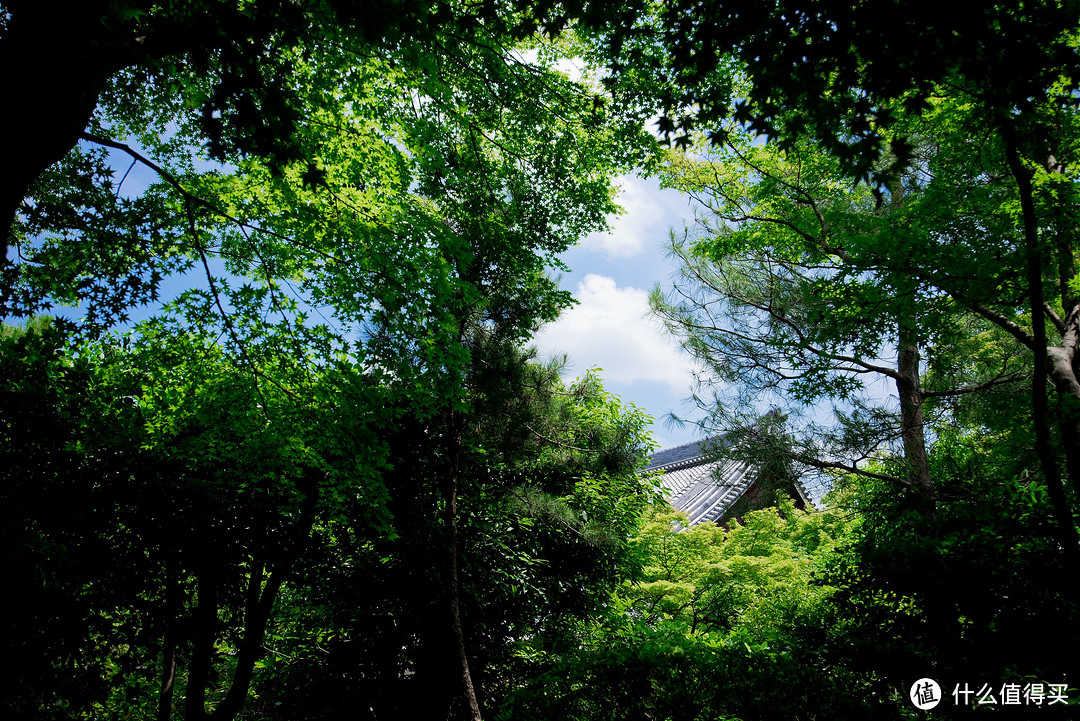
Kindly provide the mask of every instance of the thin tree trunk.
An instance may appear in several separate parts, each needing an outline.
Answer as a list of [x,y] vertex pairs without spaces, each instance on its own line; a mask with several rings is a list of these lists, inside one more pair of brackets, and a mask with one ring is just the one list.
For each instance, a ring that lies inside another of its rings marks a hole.
[[1080,497],[1080,397],[1064,392],[1058,389],[1058,405],[1059,431],[1066,458],[1066,469],[1075,494]]
[[1006,142],[1006,159],[1018,186],[1023,217],[1027,267],[1027,280],[1031,313],[1034,365],[1032,384],[1032,410],[1036,452],[1053,506],[1058,540],[1074,569],[1080,566],[1080,549],[1077,544],[1077,535],[1065,494],[1060,472],[1051,445],[1047,388],[1049,360],[1043,285],[1043,260],[1038,241],[1037,222],[1030,173],[1023,165],[1012,139]]
[[197,601],[193,614],[192,649],[184,704],[186,721],[205,721],[207,717],[205,706],[205,698],[213,661],[215,639],[217,628],[218,596],[218,582],[216,569],[205,568],[198,574]]
[[1049,376],[1057,391],[1058,399],[1058,423],[1061,440],[1065,453],[1068,476],[1076,491],[1080,494],[1080,384],[1076,370],[1076,349],[1080,335],[1075,312],[1066,319],[1066,331],[1063,335],[1061,344],[1048,348]]
[[230,721],[236,717],[246,700],[256,663],[262,654],[263,639],[272,608],[282,583],[283,571],[278,569],[270,573],[264,582],[264,565],[256,561],[250,572],[245,610],[243,637],[237,655],[237,662],[227,695],[209,716],[212,721]]
[[[225,697],[210,714],[205,709],[206,688],[213,662],[213,648],[216,626],[210,624],[217,619],[217,600],[216,585],[207,587],[215,589],[207,600],[213,602],[213,606],[203,610],[201,596],[196,612],[196,640],[191,666],[186,703],[187,721],[231,721],[240,713],[247,698],[256,663],[262,655],[265,632],[276,600],[283,582],[307,543],[314,523],[318,496],[317,481],[313,471],[304,477],[304,502],[299,521],[291,530],[294,546],[279,559],[274,569],[267,573],[266,564],[261,560],[252,560],[245,599],[243,635],[237,653],[236,665]],[[200,597],[203,588],[200,578]],[[208,633],[209,637],[197,635]]]
[[[936,493],[930,474],[926,445],[923,409],[925,398],[921,389],[919,340],[915,331],[914,306],[908,315],[903,309],[899,313],[897,328],[897,346],[898,352],[896,385],[901,411],[901,435],[904,452],[909,499],[913,506],[930,519],[935,518],[936,502]],[[901,181],[897,180],[889,186],[890,196],[890,213],[896,213],[903,204],[906,193]],[[917,283],[910,279],[905,282],[903,291],[911,296],[913,304],[918,292]]]
[[444,524],[448,542],[448,584],[449,606],[453,636],[463,691],[467,702],[471,721],[482,721],[478,701],[472,680],[464,638],[460,606],[460,587],[458,563],[458,547],[457,502],[461,460],[462,438],[462,418],[458,412],[451,410],[451,467],[445,494]]
[[180,592],[179,583],[174,560],[168,559],[165,566],[165,628],[162,657],[162,672],[158,698],[157,721],[168,721],[171,717],[177,661],[177,652],[178,638],[177,619],[180,604],[179,600]]

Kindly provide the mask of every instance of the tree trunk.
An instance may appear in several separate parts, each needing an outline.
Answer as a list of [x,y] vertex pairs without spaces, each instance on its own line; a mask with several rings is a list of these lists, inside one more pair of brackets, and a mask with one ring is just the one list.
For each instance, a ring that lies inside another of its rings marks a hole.
[[920,356],[918,348],[907,325],[901,321],[899,328],[898,360],[896,385],[901,408],[901,436],[903,444],[909,494],[914,507],[931,518],[934,514],[936,501],[935,489],[930,475],[924,428],[923,405],[924,399],[920,383]]
[[1056,523],[1058,541],[1074,569],[1080,568],[1080,549],[1058,466],[1051,445],[1047,391],[1049,357],[1043,284],[1043,258],[1038,239],[1038,225],[1029,170],[1024,167],[1014,141],[1010,139],[1006,143],[1006,157],[1010,170],[1016,181],[1021,204],[1027,261],[1027,281],[1031,315],[1034,361],[1032,384],[1032,411],[1035,436],[1035,449],[1053,506]]
[[1066,469],[1075,494],[1080,498],[1080,397],[1062,392],[1059,387],[1058,394],[1058,408],[1059,430],[1066,459]]
[[449,607],[452,629],[463,692],[469,708],[469,718],[473,721],[482,721],[477,698],[471,676],[464,638],[460,607],[460,587],[458,561],[457,501],[460,472],[462,444],[462,419],[460,413],[451,410],[451,468],[445,492],[445,510],[444,522],[448,545],[447,562]]
[[206,721],[205,696],[211,673],[218,620],[218,585],[217,570],[213,568],[205,568],[198,574],[197,601],[193,614],[192,647],[184,705],[186,721]]
[[237,654],[236,666],[226,696],[210,714],[206,710],[206,693],[214,661],[218,605],[217,598],[217,585],[208,575],[199,579],[199,599],[194,615],[193,645],[185,703],[185,721],[230,721],[239,714],[247,697],[256,663],[262,654],[263,640],[272,609],[285,575],[285,568],[278,568],[266,575],[264,564],[255,561],[250,570],[245,604],[243,636]]
[[52,3],[33,2],[22,4],[10,17],[8,30],[0,42],[0,66],[6,70],[0,92],[6,111],[0,114],[0,135],[6,147],[4,170],[0,175],[0,225],[5,259],[12,239],[16,214],[30,186],[41,173],[58,161],[76,145],[79,135],[87,126],[108,77],[121,67],[113,61],[118,47],[102,36],[103,12],[94,2],[76,3],[59,8]]
[[238,715],[247,697],[254,671],[255,664],[262,655],[263,639],[274,601],[280,589],[283,573],[281,568],[270,573],[264,582],[264,565],[260,562],[254,562],[250,571],[245,609],[243,637],[238,650],[236,667],[226,696],[209,716],[212,721],[230,721]]
[[[1066,466],[1070,480],[1076,491],[1080,494],[1080,381],[1075,370],[1077,334],[1074,330],[1066,330],[1061,345],[1048,348],[1049,374],[1058,394],[1059,400],[1058,420],[1062,443],[1066,457]],[[1070,317],[1067,323],[1070,329],[1076,324],[1076,318]]]
[[256,663],[263,654],[263,641],[272,610],[284,579],[296,562],[309,539],[315,518],[318,498],[318,484],[315,472],[309,472],[302,478],[304,499],[299,521],[291,530],[292,545],[277,561],[274,568],[267,573],[267,564],[257,556],[251,560],[245,599],[243,635],[237,653],[236,665],[225,697],[210,714],[206,712],[205,703],[206,688],[212,667],[217,615],[217,584],[206,586],[214,592],[207,596],[208,608],[203,608],[203,581],[200,577],[200,599],[195,615],[196,629],[186,703],[186,721],[231,721],[240,713],[247,698]]
[[[1050,191],[1054,198],[1055,251],[1058,286],[1064,327],[1058,347],[1049,349],[1050,375],[1059,394],[1059,430],[1066,455],[1066,469],[1075,493],[1080,497],[1080,387],[1077,350],[1080,345],[1080,303],[1073,290],[1076,274],[1076,262],[1074,237],[1077,231],[1076,194],[1070,182],[1050,183]],[[1053,175],[1064,176],[1065,166],[1051,156],[1046,165],[1047,171]]]
[[175,561],[170,559],[166,561],[165,578],[165,630],[163,642],[162,669],[156,721],[168,721],[171,717],[177,661],[178,632],[177,619],[180,607],[180,590]]

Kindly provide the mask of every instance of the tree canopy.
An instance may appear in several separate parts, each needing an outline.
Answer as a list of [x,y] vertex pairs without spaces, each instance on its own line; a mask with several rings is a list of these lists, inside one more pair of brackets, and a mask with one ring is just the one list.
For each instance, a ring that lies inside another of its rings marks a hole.
[[[26,315],[61,303],[83,306],[85,321],[58,325],[35,358],[77,358],[93,376],[95,353],[119,358],[106,331],[142,304],[166,301],[160,313],[137,327],[131,363],[99,383],[104,409],[125,396],[134,406],[111,431],[116,483],[125,493],[132,479],[168,479],[181,495],[164,541],[135,519],[124,532],[132,548],[144,548],[147,608],[129,622],[137,641],[86,632],[75,663],[88,683],[81,698],[30,675],[13,699],[26,713],[86,715],[117,706],[111,688],[126,688],[129,702],[165,720],[177,706],[186,718],[234,719],[255,694],[274,608],[309,591],[293,579],[317,549],[364,559],[376,544],[384,551],[372,573],[402,569],[424,581],[417,656],[375,662],[422,672],[433,702],[478,718],[487,689],[474,683],[469,661],[483,677],[512,621],[469,621],[480,594],[499,585],[476,580],[475,565],[493,550],[543,564],[544,543],[514,552],[500,534],[472,537],[509,497],[522,497],[525,519],[537,503],[587,540],[565,572],[601,578],[605,552],[616,558],[644,488],[632,474],[646,445],[633,411],[625,422],[593,381],[568,392],[550,372],[536,381],[536,392],[582,398],[580,414],[567,405],[555,426],[532,420],[537,437],[605,460],[600,466],[570,465],[545,487],[543,470],[505,472],[484,448],[501,443],[497,426],[475,439],[489,362],[524,382],[527,359],[507,355],[570,302],[549,275],[560,253],[614,210],[612,176],[652,144],[635,119],[607,111],[588,88],[553,69],[564,50],[558,43],[519,43],[515,17],[457,8],[393,8],[362,22],[371,10],[321,4],[211,4],[187,7],[106,7],[101,28],[87,34],[90,102],[59,162],[32,169],[11,227],[15,256],[4,265],[4,314]],[[11,54],[44,17],[15,6],[5,16],[3,50]],[[511,562],[506,571],[528,603],[544,607],[542,586]],[[117,166],[129,162],[154,173],[148,188],[129,194]],[[583,612],[601,591],[597,586],[572,603],[553,595],[551,615]],[[51,539],[30,529],[22,548],[53,574],[56,554],[28,550]],[[87,478],[85,490],[107,524],[115,503]],[[407,583],[369,609],[378,618],[397,602],[413,603]],[[535,463],[543,448],[526,439],[513,461]],[[73,590],[94,612],[114,613],[101,604],[73,578]],[[17,504],[32,525],[44,511],[36,496]],[[63,410],[77,437],[93,417]],[[94,436],[79,441],[91,459],[106,453]],[[118,643],[141,672],[115,667]],[[85,475],[77,455],[74,472],[57,471],[59,485]],[[167,504],[152,482],[139,504]],[[334,524],[360,540],[330,544]],[[179,281],[178,296],[159,298],[165,281]],[[122,57],[93,67],[105,46]],[[221,644],[231,644],[230,661],[220,659]],[[112,538],[107,527],[83,533]],[[66,102],[63,88],[42,84]],[[45,644],[46,660],[63,653]],[[192,43],[168,49],[168,38]]]
[[[784,146],[801,137],[819,141],[851,177],[882,183],[911,160],[913,147],[896,128],[904,117],[921,113],[943,84],[964,86],[997,120],[1013,122],[1059,94],[1059,81],[1074,89],[1080,66],[1074,35],[1078,8],[1075,2],[986,3],[970,12],[951,12],[931,3],[853,3],[828,1],[724,2],[692,0],[662,4],[654,13],[638,13],[632,6],[606,19],[604,39],[613,71],[606,82],[646,102],[657,102],[664,110],[658,126],[684,148],[700,132],[721,143],[733,122]],[[748,86],[737,82],[739,72],[752,80]]]
[[[322,718],[336,716],[482,718],[896,718],[911,714],[903,699],[916,678],[963,682],[967,671],[1035,693],[1067,687],[1075,668],[1077,522],[1080,464],[1080,306],[1076,280],[1077,2],[990,3],[964,14],[924,3],[599,2],[89,1],[72,8],[39,2],[0,2],[0,64],[9,111],[0,120],[12,150],[0,187],[5,252],[0,277],[0,317],[28,322],[0,329],[0,530],[17,607],[5,618],[9,655],[22,663],[2,681],[5,710],[22,718]],[[784,472],[818,471],[835,487],[830,512],[807,514],[783,504],[715,527],[685,529],[658,501],[654,478],[636,474],[650,446],[641,411],[605,392],[595,372],[568,383],[526,347],[535,331],[573,303],[554,278],[562,253],[614,212],[614,176],[637,167],[702,201],[698,225],[671,246],[681,272],[673,292],[656,291],[653,308],[706,368],[699,397],[728,452]],[[869,377],[881,377],[896,401],[866,393]],[[559,68],[572,57],[586,66],[584,81]],[[648,122],[678,149],[661,155]],[[75,307],[80,321],[35,315]],[[1037,635],[1051,617],[1061,633]]]

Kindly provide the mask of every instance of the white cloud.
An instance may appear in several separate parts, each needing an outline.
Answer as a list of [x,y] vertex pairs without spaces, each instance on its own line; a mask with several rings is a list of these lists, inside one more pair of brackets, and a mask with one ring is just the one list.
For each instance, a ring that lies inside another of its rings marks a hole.
[[590,367],[601,367],[603,380],[629,384],[639,380],[665,383],[673,394],[685,395],[690,385],[692,362],[662,330],[657,322],[648,316],[648,292],[632,287],[619,288],[613,278],[590,272],[578,285],[575,295],[580,304],[564,312],[558,321],[544,328],[534,341],[543,354],[568,353],[572,374],[579,375]]
[[580,245],[585,249],[602,253],[609,257],[634,257],[640,255],[665,232],[666,211],[655,196],[655,191],[639,178],[625,177],[620,181],[620,191],[616,201],[624,208],[624,214],[610,218],[611,230],[588,235]]
[[602,254],[610,258],[631,258],[642,255],[664,241],[671,226],[680,227],[691,215],[686,196],[674,190],[660,188],[657,179],[625,175],[619,179],[620,190],[616,200],[624,209],[624,214],[609,217],[611,227],[609,231],[589,235],[581,243],[582,248]]

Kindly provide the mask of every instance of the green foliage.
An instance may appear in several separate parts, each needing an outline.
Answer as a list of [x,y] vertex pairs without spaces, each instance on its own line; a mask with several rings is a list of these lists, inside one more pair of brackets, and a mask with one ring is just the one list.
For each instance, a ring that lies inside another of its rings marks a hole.
[[[661,111],[657,128],[682,149],[691,146],[699,132],[721,146],[736,126],[786,148],[810,139],[841,164],[844,176],[884,187],[913,160],[918,142],[898,128],[904,119],[925,111],[944,86],[966,85],[994,117],[1023,116],[1064,87],[1075,88],[1080,68],[1075,42],[1076,4],[1035,2],[985,3],[971,13],[943,13],[937,6],[790,0],[764,4],[750,0],[723,3],[712,0],[680,0],[657,5],[626,3],[620,13],[585,13],[585,23],[597,27],[603,55],[614,71],[605,80],[610,88]],[[751,80],[746,86],[736,81],[739,73]]]
[[[624,117],[594,107],[591,90],[554,69],[562,54],[555,48],[529,63],[515,46],[514,18],[468,19],[469,8],[444,8],[435,26],[427,8],[362,25],[367,40],[356,46],[348,8],[336,8],[339,22],[316,32],[285,19],[272,59],[233,54],[189,64],[169,59],[150,70],[137,63],[114,74],[88,130],[96,147],[79,148],[37,181],[18,220],[19,262],[4,269],[3,313],[19,315],[60,303],[84,305],[87,315],[80,328],[91,335],[127,318],[132,307],[165,296],[164,314],[138,332],[162,345],[187,332],[218,338],[227,356],[257,379],[260,393],[277,384],[306,397],[318,383],[312,377],[337,363],[359,365],[433,416],[464,402],[462,387],[469,352],[461,344],[464,322],[489,322],[506,339],[521,342],[572,301],[547,274],[559,254],[587,232],[603,227],[613,206],[611,180],[616,168],[634,161],[651,142]],[[131,200],[109,167],[102,147],[157,173],[157,180]],[[280,123],[261,123],[240,111],[253,92],[283,101],[263,108],[266,114],[284,112]],[[288,129],[265,145],[258,134],[277,126]],[[257,2],[250,12],[265,20],[270,9]],[[382,27],[397,27],[393,41],[379,36]],[[185,21],[197,21],[204,8],[196,7]],[[174,11],[158,8],[160,23]]]
[[[780,450],[806,469],[838,467],[853,471],[872,456],[907,456],[907,466],[890,466],[890,475],[903,485],[916,464],[913,447],[930,444],[955,421],[1013,437],[1020,448],[1033,442],[1029,419],[1057,422],[1062,450],[1075,456],[1075,376],[1064,361],[1075,356],[1070,284],[1075,272],[1072,231],[1061,224],[1061,213],[1071,213],[1070,166],[1045,162],[1046,147],[1055,159],[1075,153],[1075,112],[1056,83],[1045,91],[1057,98],[1026,107],[1022,128],[1004,128],[970,86],[942,86],[920,115],[906,114],[902,100],[885,106],[893,111],[891,138],[906,137],[912,154],[907,166],[884,187],[851,186],[841,163],[820,142],[793,136],[782,145],[764,144],[736,126],[727,128],[724,145],[711,146],[691,157],[671,153],[664,182],[693,194],[702,204],[702,213],[683,238],[672,239],[672,253],[681,265],[681,277],[669,292],[654,291],[653,306],[686,348],[710,368],[695,397],[712,415],[709,427],[740,431],[753,447]],[[1017,392],[1030,388],[1044,341],[1050,358],[1050,377],[1059,394],[1058,416],[1017,401]],[[1020,213],[1022,180],[1009,165],[1008,155],[1015,150],[1026,154],[1038,224],[1034,251],[1027,243],[1029,221]],[[783,408],[787,421],[786,448],[752,426],[769,406]],[[1036,322],[1031,309],[1030,264],[1045,265],[1039,289],[1048,302],[1049,322]],[[899,389],[901,414],[875,400],[874,378]],[[1032,455],[1020,450],[1010,474],[1035,465]],[[1038,462],[1048,484],[1055,486],[1047,453]],[[1067,513],[1063,494],[1055,502],[1060,524]],[[904,417],[905,392],[909,411],[924,415],[918,423]],[[1029,144],[1035,136],[1048,138],[1040,150]],[[1051,340],[1035,341],[1044,323]],[[927,429],[921,443],[913,429]],[[909,348],[906,373],[902,349]]]
[[[1076,672],[1072,651],[1078,619],[1076,600],[1060,570],[1046,491],[1026,478],[1001,483],[974,473],[941,480],[952,491],[966,490],[964,498],[941,504],[935,521],[897,502],[893,486],[851,475],[833,495],[834,509],[809,515],[788,508],[755,512],[727,530],[710,525],[680,530],[677,513],[658,509],[647,517],[634,544],[638,575],[620,589],[607,615],[580,629],[580,642],[568,649],[533,649],[525,655],[535,670],[505,704],[502,718],[563,718],[776,719],[809,716],[845,719],[914,717],[906,692],[918,677],[936,678],[948,693],[956,683],[1067,682]],[[972,710],[945,701],[933,717],[966,717]],[[1039,711],[1067,719],[1068,706]]]
[[[0,694],[7,713],[28,718],[274,718],[479,716],[461,690],[466,657],[482,704],[510,718],[898,718],[913,677],[1069,678],[1078,612],[1057,564],[1075,526],[1044,425],[1050,419],[1075,481],[1080,463],[1074,189],[1077,146],[1075,3],[990,4],[973,15],[826,3],[524,4],[253,2],[87,3],[65,14],[39,2],[0,10],[0,59],[22,70],[0,129],[18,142],[0,187],[6,229],[0,312],[15,317],[62,305],[83,307],[83,324],[39,321],[0,332],[0,533],[15,604],[4,629],[14,659]],[[727,455],[770,459],[770,474],[786,482],[793,465],[855,474],[839,492],[854,516],[762,510],[733,525],[678,530],[676,516],[652,508],[654,481],[636,474],[648,449],[642,413],[605,393],[592,372],[568,387],[520,346],[572,301],[548,274],[561,253],[613,211],[611,178],[653,146],[639,124],[661,107],[659,129],[685,148],[702,132],[698,156],[667,155],[666,182],[704,200],[703,234],[674,245],[686,283],[655,305],[714,374],[708,406],[737,385],[712,420],[736,420]],[[605,65],[615,103],[557,70],[568,52]],[[103,332],[165,294],[165,309],[123,340]],[[864,393],[872,372],[896,382],[902,417]],[[934,505],[914,508],[891,484],[922,474]],[[830,402],[835,424],[763,412]],[[148,188],[132,190],[118,156],[154,173]],[[1053,413],[1041,406],[1044,364],[1060,394]],[[1032,402],[1015,402],[1035,368]]]
[[[276,586],[306,551],[309,531],[316,511],[328,519],[340,515],[343,498],[363,498],[365,528],[385,529],[389,520],[379,494],[380,446],[370,430],[381,418],[370,411],[357,418],[330,408],[296,407],[286,392],[257,388],[251,376],[228,365],[218,348],[189,337],[174,337],[167,353],[154,344],[68,346],[62,333],[49,323],[39,322],[24,329],[6,330],[3,342],[4,529],[12,587],[19,602],[10,614],[10,650],[25,649],[27,664],[7,681],[7,708],[27,718],[82,718],[127,708],[151,715],[163,666],[176,660],[179,679],[188,678],[187,695],[229,696],[244,667],[243,649],[262,633],[251,593],[272,602]],[[209,688],[192,689],[190,672],[201,664],[214,668],[216,655],[230,651],[241,658],[225,662]],[[212,645],[202,649],[199,639],[208,635]]]
[[510,698],[502,717],[593,719],[650,718],[689,719],[776,719],[814,713],[840,718],[875,717],[883,703],[874,679],[817,657],[811,640],[829,616],[829,601],[835,590],[816,581],[850,531],[842,516],[832,513],[805,514],[788,505],[754,512],[726,530],[710,524],[683,529],[678,513],[657,505],[646,517],[633,543],[635,576],[618,590],[607,613],[582,629],[580,645],[567,649],[534,649],[526,656],[535,668],[534,677]]
[[[86,717],[125,709],[154,716],[164,668],[175,662],[175,693],[164,700],[191,715],[192,697],[220,711],[231,703],[252,704],[262,715],[314,716],[354,702],[392,714],[451,707],[459,697],[446,609],[444,500],[448,421],[358,373],[332,369],[304,398],[229,365],[221,349],[188,335],[65,348],[64,334],[43,319],[22,329],[4,326],[4,362],[5,537],[10,576],[20,602],[10,615],[10,649],[27,649],[20,673],[6,677],[7,708],[27,718]],[[513,641],[556,637],[595,608],[619,582],[627,553],[626,538],[656,488],[635,473],[647,450],[644,415],[607,394],[591,375],[566,388],[555,366],[540,366],[505,342],[484,337],[474,350],[461,489],[462,592],[467,641],[484,697],[498,698],[514,683]],[[329,678],[351,680],[348,687],[326,686]],[[250,692],[242,676],[255,674]]]
[[[933,526],[916,513],[899,511],[891,490],[853,479],[859,490],[848,497],[857,500],[861,520],[842,553],[835,555],[824,578],[838,588],[829,611],[828,632],[820,648],[824,658],[844,658],[846,663],[889,680],[898,690],[908,688],[918,677],[931,676],[948,689],[971,678],[1020,683],[1069,681],[1077,672],[1072,649],[1079,618],[1075,594],[1062,574],[1052,526],[1047,522],[1052,508],[1045,489],[1025,476],[1008,480],[974,474],[963,479],[968,495],[941,506]],[[945,718],[964,715],[965,709],[942,709]],[[1068,718],[1066,707],[1051,711]]]
[[[646,450],[641,413],[604,394],[595,376],[565,389],[552,369],[533,368],[517,348],[572,301],[548,274],[562,252],[614,211],[612,177],[653,143],[630,119],[593,101],[594,92],[554,68],[573,43],[551,44],[530,61],[514,30],[522,18],[457,7],[400,9],[357,32],[353,9],[310,4],[281,11],[282,29],[241,25],[219,54],[195,37],[189,54],[112,67],[81,147],[36,181],[14,226],[19,261],[4,268],[3,313],[21,315],[54,303],[84,304],[89,315],[77,330],[91,339],[170,287],[162,313],[138,325],[130,351],[80,345],[76,355],[109,359],[93,366],[94,392],[131,399],[130,408],[105,407],[99,429],[77,414],[85,454],[115,458],[145,496],[129,503],[175,509],[128,522],[131,547],[146,554],[147,620],[132,623],[148,639],[130,647],[144,713],[173,706],[190,719],[235,717],[246,704],[318,712],[306,695],[319,692],[323,665],[337,678],[359,679],[351,693],[338,688],[329,706],[361,694],[360,708],[395,709],[391,689],[415,671],[423,703],[458,709],[463,693],[451,669],[468,653],[483,696],[506,686],[507,642],[584,614],[615,581],[627,537],[648,492],[633,473]],[[155,172],[157,179],[132,199],[110,168],[119,155]],[[157,8],[125,22],[167,23],[176,9]],[[264,655],[261,638],[269,631],[271,647],[302,661],[295,666]],[[271,42],[269,57],[241,50],[249,42]],[[249,19],[272,17],[269,6],[255,2]],[[92,714],[85,702],[73,699],[73,714]],[[197,22],[206,8],[194,5],[185,21]],[[116,709],[116,699],[103,697],[98,708]],[[450,631],[462,625],[465,647]]]
[[[492,587],[476,569],[495,568],[525,600],[507,611],[522,618],[533,603],[576,614],[604,589],[581,579],[615,566],[643,493],[631,472],[643,455],[642,417],[605,396],[592,377],[569,391],[510,352],[572,301],[548,274],[562,252],[614,210],[611,177],[652,143],[633,121],[593,101],[594,92],[554,68],[573,42],[551,45],[528,61],[517,30],[524,18],[465,7],[398,7],[369,21],[360,7],[315,3],[287,8],[251,3],[207,16],[208,6],[149,8],[89,33],[92,39],[134,29],[153,45],[193,24],[212,34],[229,26],[228,39],[193,35],[185,49],[132,59],[128,42],[115,43],[117,58],[87,97],[101,97],[76,150],[34,182],[13,227],[19,260],[4,267],[2,312],[19,316],[56,303],[86,306],[87,320],[75,329],[92,338],[171,286],[162,313],[139,325],[131,353],[102,349],[109,362],[95,368],[95,392],[130,398],[132,408],[105,410],[99,435],[79,441],[93,458],[106,446],[128,474],[163,478],[161,504],[179,509],[152,539],[138,523],[132,543],[156,559],[158,616],[153,631],[167,668],[178,653],[185,716],[233,717],[243,705],[270,610],[281,589],[293,600],[307,593],[286,583],[312,553],[314,567],[337,552],[345,566],[394,562],[418,582],[383,591],[392,600],[423,588],[427,668],[448,668],[446,610],[460,589]],[[554,418],[530,423],[543,444],[512,430],[500,440],[494,395],[523,397],[513,383],[499,389],[487,362],[497,363],[514,378],[537,377],[537,394],[558,391],[580,402],[547,405]],[[490,626],[466,621],[467,632],[494,655],[511,627],[492,600]],[[156,180],[132,197],[109,165],[119,156],[154,172]],[[544,553],[566,556],[555,581],[530,580]],[[538,527],[536,546],[505,535],[528,524]],[[461,695],[453,682],[442,679],[437,704]],[[11,31],[34,27],[35,16],[20,9]],[[461,560],[464,583],[444,568],[444,556]],[[523,520],[507,529],[494,520],[501,512]],[[545,451],[565,444],[571,454]]]
[[[627,552],[626,538],[655,489],[633,471],[643,462],[645,420],[637,409],[624,407],[590,376],[567,387],[559,380],[556,367],[535,364],[530,355],[487,338],[471,349],[475,365],[470,374],[470,412],[465,414],[459,514],[462,619],[472,674],[486,708],[522,682],[522,668],[513,651],[520,644],[555,644],[594,611],[620,580]],[[445,498],[448,417],[429,419],[405,409],[391,441],[390,468],[383,474],[394,519],[394,534],[370,535],[357,530],[349,516],[315,530],[324,542],[286,594],[286,602],[271,631],[271,649],[257,691],[264,714],[282,718],[321,718],[361,706],[380,716],[421,717],[462,712],[447,608]]]
[[828,595],[828,590],[811,584],[811,575],[836,544],[844,529],[833,514],[798,512],[789,501],[777,508],[750,512],[726,530],[708,523],[684,529],[685,520],[671,510],[655,509],[635,541],[641,565],[640,576],[620,592],[632,614],[645,618],[661,617],[685,623],[692,635],[721,631],[760,641],[800,622],[811,624]]
[[[671,153],[664,177],[665,184],[691,193],[702,205],[693,225],[682,237],[671,236],[671,255],[679,265],[679,276],[670,290],[654,289],[650,302],[654,311],[685,348],[709,370],[699,377],[694,400],[708,415],[705,424],[709,433],[731,433],[731,443],[719,451],[738,460],[790,459],[800,471],[820,472],[831,467],[849,468],[877,452],[898,452],[903,432],[899,415],[880,402],[873,383],[897,384],[905,377],[894,358],[900,346],[922,347],[948,328],[955,311],[947,297],[919,282],[902,256],[912,231],[894,217],[894,207],[882,208],[871,187],[851,188],[840,172],[840,163],[807,141],[785,151],[733,130],[727,144],[692,157]],[[986,363],[1003,362],[986,354]],[[906,372],[917,381],[915,368]]]

